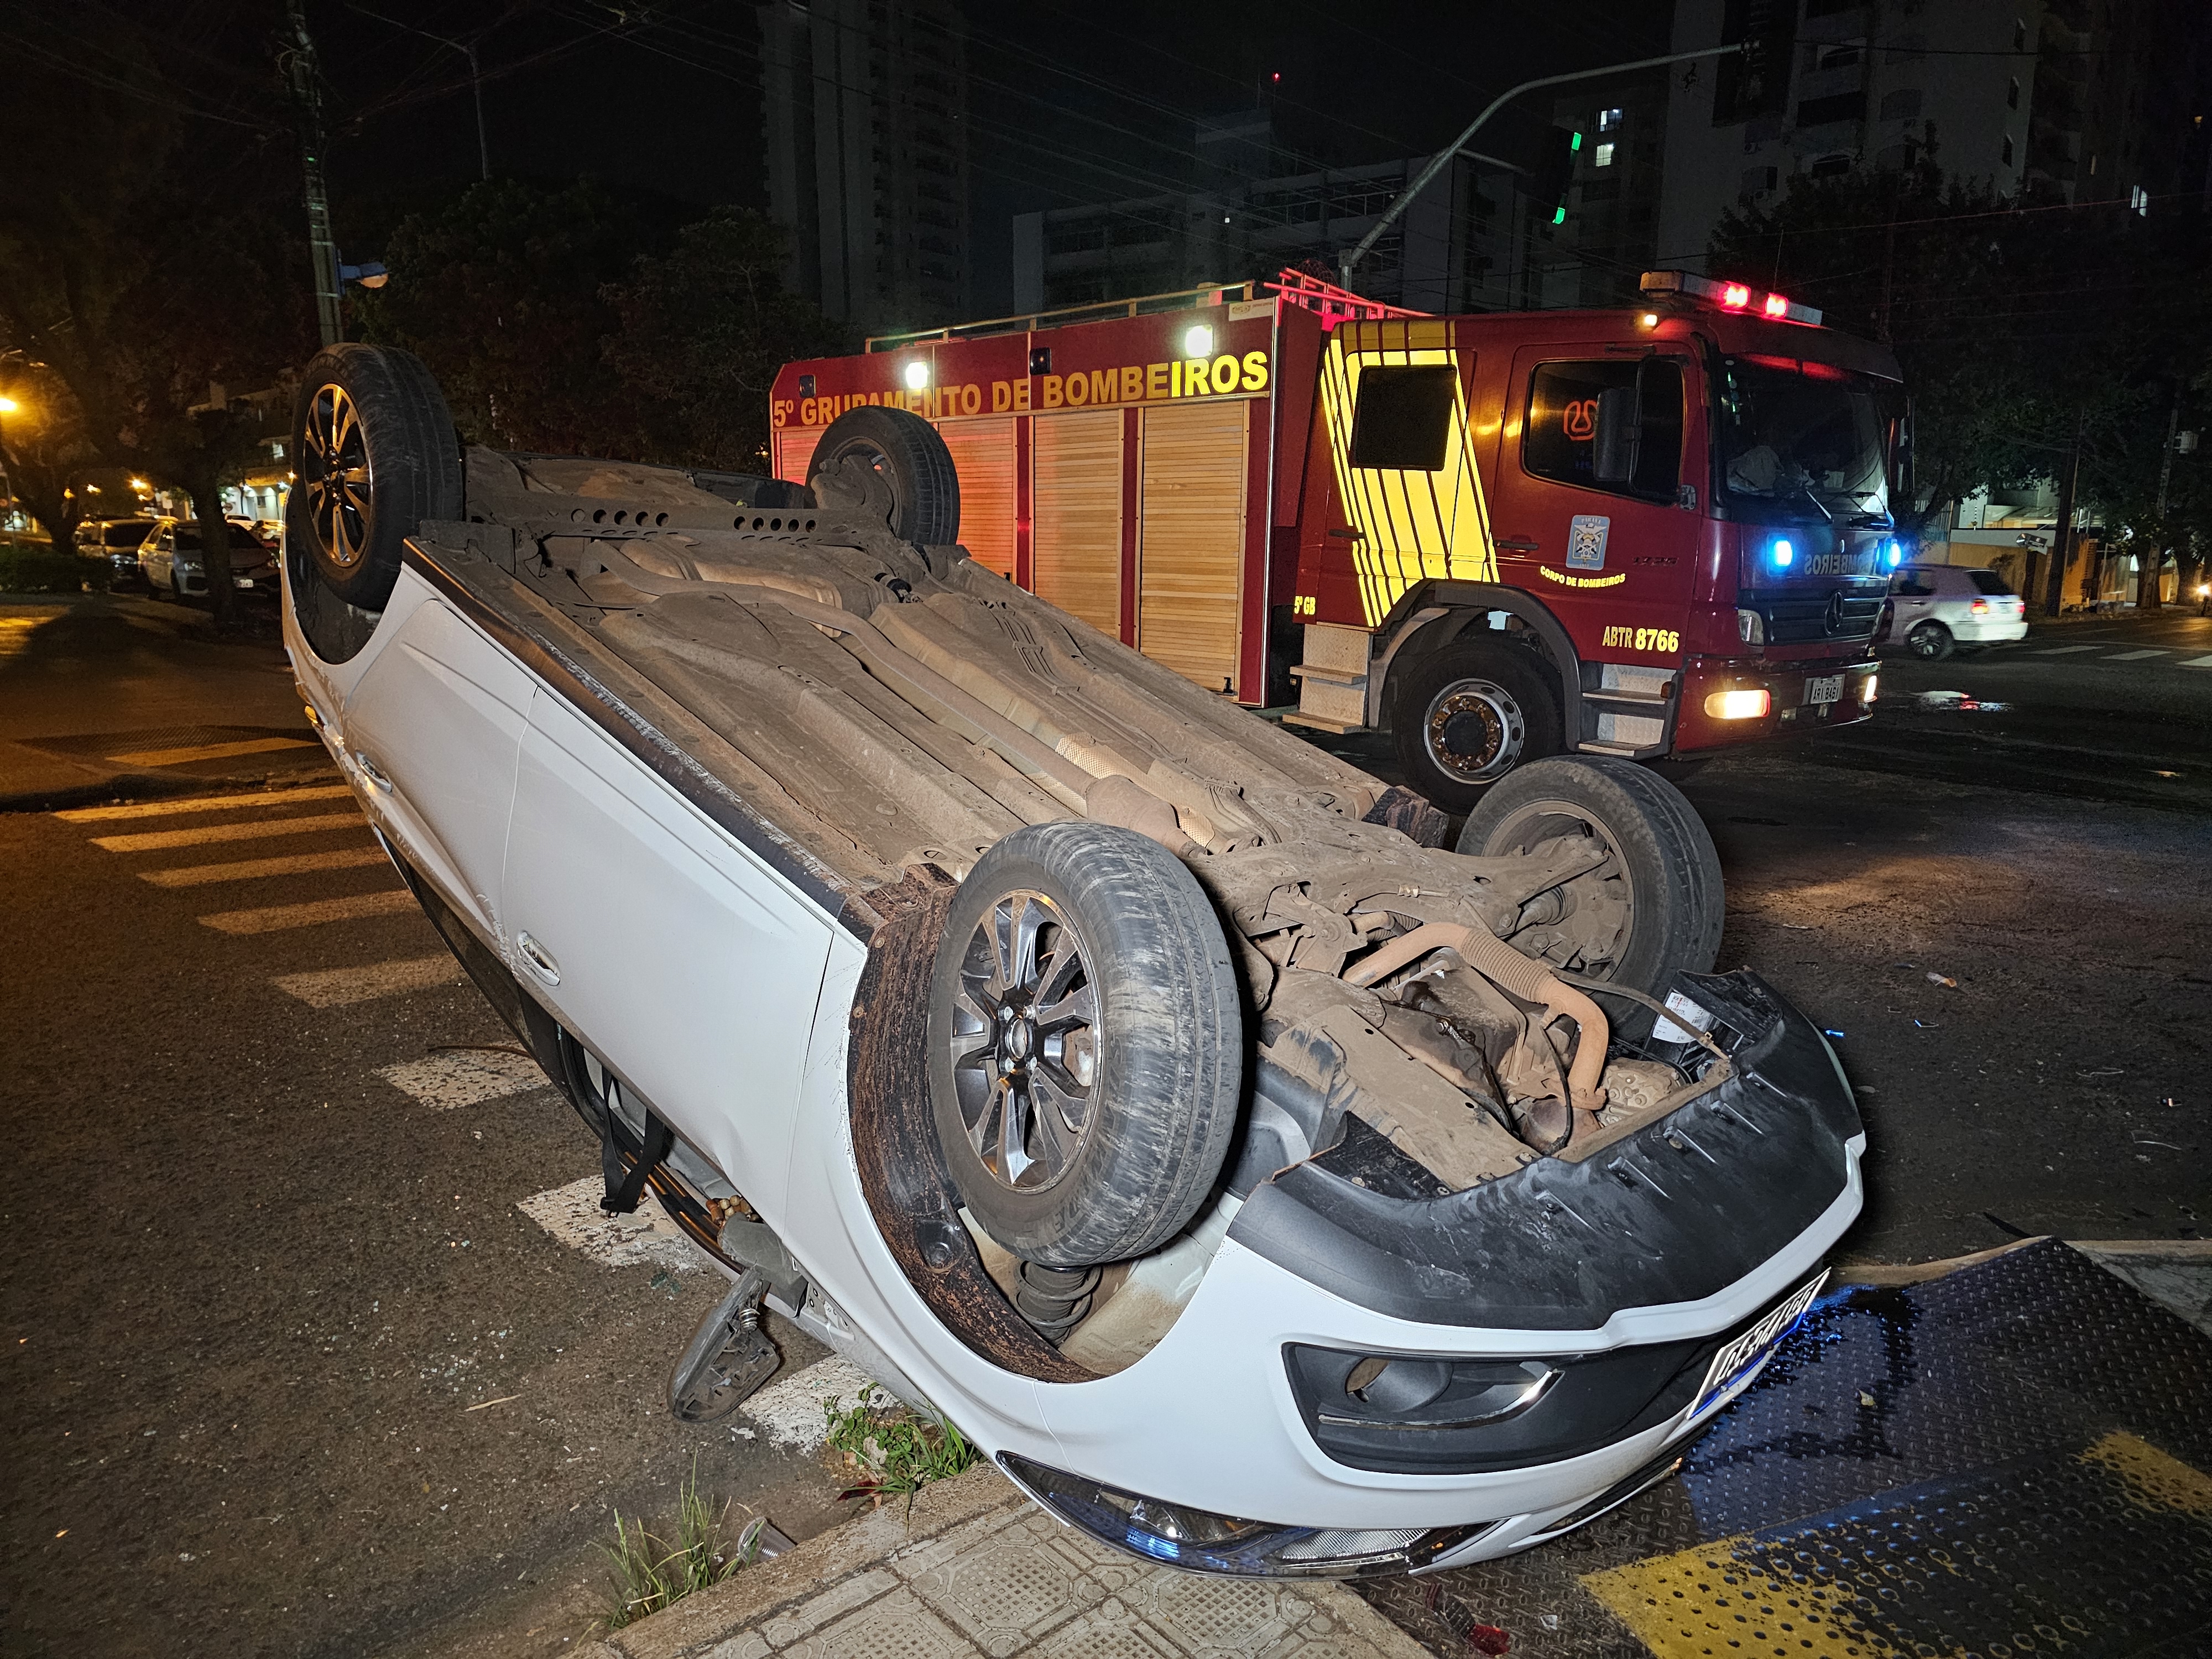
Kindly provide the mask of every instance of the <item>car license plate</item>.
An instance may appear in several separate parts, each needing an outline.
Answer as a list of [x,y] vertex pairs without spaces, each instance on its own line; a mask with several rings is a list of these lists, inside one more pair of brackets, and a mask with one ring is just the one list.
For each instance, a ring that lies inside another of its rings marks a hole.
[[1844,675],[1836,675],[1808,678],[1806,681],[1804,700],[1807,704],[1821,704],[1832,703],[1840,701]]
[[1715,1355],[1691,1414],[1695,1417],[1722,1397],[1744,1387],[1812,1304],[1830,1274],[1826,1269]]
[[235,587],[244,589],[251,589],[253,585],[253,580],[251,577],[234,576],[233,580]]

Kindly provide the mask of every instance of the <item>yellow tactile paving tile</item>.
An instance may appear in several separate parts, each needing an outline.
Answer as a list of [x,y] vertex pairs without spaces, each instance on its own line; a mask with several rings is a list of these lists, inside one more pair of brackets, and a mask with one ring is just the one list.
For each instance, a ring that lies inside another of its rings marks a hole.
[[1897,1652],[1890,1643],[1868,1634],[1855,1611],[1857,1593],[1838,1586],[1778,1576],[1758,1562],[1756,1547],[1747,1535],[1583,1577],[1580,1582],[1659,1659],[1852,1659]]

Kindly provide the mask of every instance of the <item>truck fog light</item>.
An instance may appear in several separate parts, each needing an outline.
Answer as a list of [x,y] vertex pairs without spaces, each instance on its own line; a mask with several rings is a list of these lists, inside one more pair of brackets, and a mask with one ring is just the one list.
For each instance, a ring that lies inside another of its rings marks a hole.
[[1763,688],[1734,690],[1711,693],[1705,698],[1704,707],[1708,717],[1722,720],[1730,720],[1762,718],[1771,711],[1771,701],[1769,692]]
[[1861,694],[1863,702],[1869,705],[1876,700],[1878,674],[1869,674],[1864,681]]
[[1128,1492],[1008,1453],[1000,1455],[1007,1473],[1047,1510],[1110,1546],[1189,1570],[1248,1577],[1340,1577],[1376,1571],[1404,1572],[1473,1536],[1480,1527],[1360,1530],[1278,1525],[1227,1516]]

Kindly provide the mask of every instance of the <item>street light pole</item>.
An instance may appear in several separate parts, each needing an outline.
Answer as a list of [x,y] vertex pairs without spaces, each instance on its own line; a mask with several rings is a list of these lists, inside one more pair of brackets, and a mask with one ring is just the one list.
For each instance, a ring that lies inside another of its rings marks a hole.
[[1370,232],[1340,261],[1340,277],[1348,287],[1352,269],[1409,204],[1468,145],[1478,130],[1504,105],[1525,92],[1558,85],[1741,52],[1744,45],[1739,43],[1616,64],[1586,70],[1529,80],[1514,86],[1492,100],[1449,148],[1438,153],[1390,204]]

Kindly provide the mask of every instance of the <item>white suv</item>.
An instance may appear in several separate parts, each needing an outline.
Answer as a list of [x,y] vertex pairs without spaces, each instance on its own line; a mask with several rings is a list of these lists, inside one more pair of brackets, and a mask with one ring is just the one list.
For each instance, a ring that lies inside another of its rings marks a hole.
[[1928,659],[1942,659],[1960,647],[1972,647],[2021,639],[2027,633],[2024,603],[1993,569],[1942,565],[1916,565],[1901,568],[1891,578],[1889,593],[1876,634],[1876,642],[1901,642],[1916,656]]

